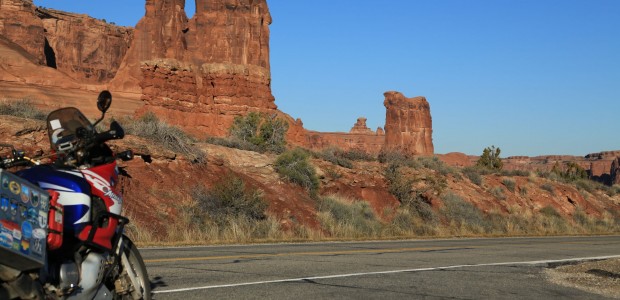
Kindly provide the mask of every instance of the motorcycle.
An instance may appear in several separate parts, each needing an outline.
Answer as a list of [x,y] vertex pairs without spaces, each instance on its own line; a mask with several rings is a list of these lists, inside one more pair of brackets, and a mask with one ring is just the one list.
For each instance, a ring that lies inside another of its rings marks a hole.
[[[126,161],[134,158],[131,150],[114,154],[105,141],[124,138],[124,130],[118,122],[112,121],[108,131],[98,132],[96,127],[104,118],[112,102],[112,95],[107,91],[102,91],[96,103],[102,117],[92,124],[76,107],[61,108],[48,114],[47,127],[51,150],[48,163],[41,163],[42,156],[37,159],[28,158],[23,151],[17,151],[10,145],[1,145],[13,149],[8,157],[0,157],[0,194],[1,198],[0,221],[0,299],[151,299],[151,289],[145,264],[136,246],[122,231],[129,220],[121,215],[122,198],[117,189],[119,170],[116,163],[117,159]],[[7,170],[16,167],[23,167],[14,173]]]

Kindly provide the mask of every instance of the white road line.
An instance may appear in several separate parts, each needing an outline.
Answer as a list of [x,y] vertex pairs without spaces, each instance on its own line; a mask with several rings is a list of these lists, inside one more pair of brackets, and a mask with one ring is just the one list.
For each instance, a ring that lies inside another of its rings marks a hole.
[[372,275],[389,274],[399,273],[416,272],[431,271],[462,268],[471,267],[499,266],[512,265],[535,265],[553,263],[571,262],[608,259],[615,258],[620,258],[620,255],[614,255],[610,256],[587,257],[564,259],[515,262],[502,262],[496,263],[474,264],[457,265],[440,267],[419,268],[413,269],[396,270],[372,272],[341,274],[322,276],[306,277],[286,279],[240,283],[230,284],[195,287],[176,289],[153,291],[153,293],[174,293],[208,289],[235,287],[255,285],[302,281],[351,277]]

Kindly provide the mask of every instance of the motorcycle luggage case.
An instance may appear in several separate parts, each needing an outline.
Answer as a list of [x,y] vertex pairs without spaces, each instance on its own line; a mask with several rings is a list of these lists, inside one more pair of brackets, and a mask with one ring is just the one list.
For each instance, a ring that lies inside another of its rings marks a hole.
[[49,193],[24,179],[5,170],[0,170],[0,263],[21,271],[25,271],[42,267],[45,261],[48,214],[50,204]]

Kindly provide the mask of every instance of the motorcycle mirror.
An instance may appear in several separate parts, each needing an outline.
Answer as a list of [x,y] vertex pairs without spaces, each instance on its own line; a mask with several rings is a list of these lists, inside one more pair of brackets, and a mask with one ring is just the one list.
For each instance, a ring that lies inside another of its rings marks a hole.
[[114,121],[110,124],[110,128],[109,132],[113,135],[115,139],[122,139],[124,136],[124,130],[120,124],[118,122]]
[[110,92],[106,90],[103,90],[99,95],[97,101],[97,106],[100,111],[105,114],[111,105],[112,101],[112,96]]

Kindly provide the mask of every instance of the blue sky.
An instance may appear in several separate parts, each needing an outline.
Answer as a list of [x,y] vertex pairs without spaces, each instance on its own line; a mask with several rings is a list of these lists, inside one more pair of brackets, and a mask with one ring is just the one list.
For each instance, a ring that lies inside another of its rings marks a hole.
[[[273,19],[270,48],[271,52],[272,90],[279,108],[295,118],[301,118],[307,129],[322,131],[348,131],[359,116],[366,116],[369,128],[383,127],[385,120],[384,91],[397,90],[409,97],[426,96],[430,104],[433,120],[435,153],[460,152],[479,155],[486,146],[494,145],[502,148],[502,156],[557,154],[583,155],[593,152],[620,149],[620,0],[395,0],[381,1],[359,0],[315,0],[311,1],[267,0]],[[121,25],[133,26],[144,14],[144,0],[117,1],[34,0],[37,5],[88,14]],[[185,7],[189,15],[193,14],[193,1],[188,0]]]

